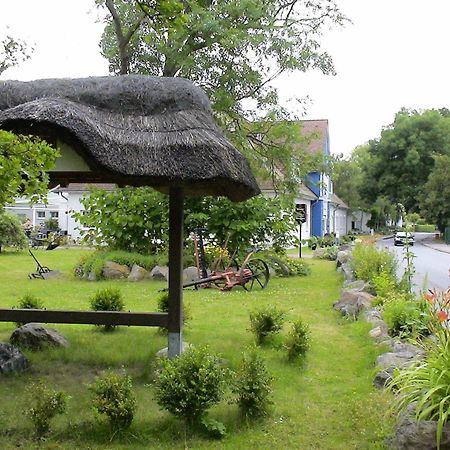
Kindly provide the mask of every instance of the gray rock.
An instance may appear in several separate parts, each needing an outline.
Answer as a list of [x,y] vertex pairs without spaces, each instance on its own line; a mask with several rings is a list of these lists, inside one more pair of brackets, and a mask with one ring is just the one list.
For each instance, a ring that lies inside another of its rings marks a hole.
[[379,356],[376,361],[376,366],[382,369],[387,369],[393,367],[401,368],[405,368],[410,366],[414,363],[417,358],[415,354],[411,352],[407,351],[401,352],[390,352],[384,353]]
[[133,264],[131,271],[127,279],[130,281],[141,281],[149,278],[150,276],[149,272],[145,269],[137,264]]
[[355,319],[359,315],[362,310],[370,308],[373,297],[373,295],[363,292],[348,291],[346,290],[342,292],[341,297],[338,301],[334,303],[333,307],[339,311],[340,311],[342,315],[352,317]]
[[337,252],[336,263],[337,267],[339,267],[346,263],[350,260],[351,256],[351,251],[347,250],[341,250]]
[[410,343],[402,342],[395,341],[393,344],[393,352],[400,353],[407,352],[411,353],[416,357],[420,357],[424,355],[425,353],[424,349],[420,347],[414,345]]
[[155,266],[150,273],[150,277],[155,280],[159,280],[168,281],[168,267],[166,266]]
[[361,291],[363,291],[366,286],[366,283],[362,280],[358,280],[354,281],[348,281],[344,282],[343,288],[346,290]]
[[29,323],[15,329],[10,338],[11,344],[32,349],[39,349],[46,345],[68,347],[69,343],[65,337],[62,334],[55,330],[50,328],[44,328],[40,323]]
[[[374,326],[381,326],[380,322],[384,323],[382,319],[382,315],[381,311],[377,308],[370,308],[368,309],[363,311],[362,314],[362,318],[366,321],[370,323],[377,324]],[[387,330],[387,326],[386,324],[386,328]]]
[[119,279],[126,278],[130,275],[130,270],[128,266],[119,264],[115,262],[111,261],[106,261],[102,270],[102,273],[105,279]]
[[382,388],[386,387],[393,377],[393,374],[394,368],[392,367],[389,368],[381,371],[377,373],[373,381],[374,386],[381,389]]
[[341,265],[341,268],[344,275],[345,280],[352,282],[356,280],[352,269],[349,264],[346,263]]
[[199,276],[197,267],[191,266],[186,268],[183,271],[183,278],[184,282],[190,282],[195,281],[199,279]]
[[12,345],[5,343],[0,343],[0,374],[21,373],[28,369],[29,365],[27,358],[23,355],[21,351]]
[[[168,356],[168,347],[166,347],[160,350],[156,353],[156,357],[161,358],[167,358]],[[188,349],[192,347],[192,344],[190,344],[186,342],[183,341],[182,344],[182,353],[186,351]]]
[[387,332],[387,330],[380,326],[377,326],[370,331],[369,334],[370,337],[378,342],[380,342],[384,341],[389,338],[389,336]]
[[[389,447],[399,450],[434,450],[437,448],[436,435],[437,421],[416,421],[413,413],[411,409],[405,413],[401,414],[393,437],[389,439],[387,443]],[[443,429],[440,446],[441,450],[450,450],[450,425],[447,424]]]
[[96,272],[90,271],[87,275],[87,277],[86,277],[88,281],[97,281],[97,277],[95,273]]

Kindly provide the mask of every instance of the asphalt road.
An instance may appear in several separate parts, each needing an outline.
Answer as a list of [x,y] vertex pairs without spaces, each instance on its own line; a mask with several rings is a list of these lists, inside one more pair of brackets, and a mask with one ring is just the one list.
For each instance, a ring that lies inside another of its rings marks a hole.
[[[415,292],[419,292],[425,289],[434,288],[438,290],[446,290],[450,284],[449,272],[450,268],[450,253],[447,253],[433,249],[425,244],[432,239],[432,235],[428,233],[414,233],[415,239],[415,244],[410,248],[416,257],[414,260],[414,264],[416,272],[413,280]],[[393,243],[393,238],[379,240],[377,245],[381,248],[387,248],[396,254],[399,265],[399,278],[403,274],[405,263],[403,260],[404,254],[404,248],[400,246],[395,247]]]

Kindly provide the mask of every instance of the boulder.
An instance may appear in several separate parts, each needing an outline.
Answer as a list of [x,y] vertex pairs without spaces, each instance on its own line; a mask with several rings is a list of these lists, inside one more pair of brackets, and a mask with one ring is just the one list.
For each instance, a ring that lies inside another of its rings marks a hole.
[[199,276],[197,267],[192,266],[185,268],[183,271],[183,281],[187,283],[195,281],[199,279]]
[[366,284],[363,280],[358,280],[354,281],[345,281],[343,287],[346,290],[360,291],[364,291]]
[[[376,326],[380,326],[379,322],[382,322],[382,315],[381,311],[377,308],[376,307],[374,308],[370,308],[366,310],[364,310],[362,314],[362,318],[366,321],[370,323],[376,323]],[[386,327],[387,329],[387,324]]]
[[[437,421],[417,421],[414,417],[414,409],[411,404],[407,412],[401,414],[393,437],[389,439],[387,443],[390,448],[394,448],[398,450],[434,450],[437,448],[436,435]],[[441,450],[450,450],[450,424],[444,425],[440,446]]]
[[376,374],[374,379],[373,382],[374,386],[380,389],[381,389],[387,386],[390,381],[392,380],[394,368],[392,367],[389,368],[381,371]]
[[141,281],[150,277],[150,275],[148,271],[142,267],[136,264],[133,264],[130,274],[128,276],[128,280],[131,281]]
[[55,330],[50,328],[44,328],[40,323],[28,323],[14,330],[10,338],[11,344],[32,349],[39,349],[46,345],[68,347],[69,343],[65,337],[62,334]]
[[387,327],[379,326],[378,326],[374,328],[369,332],[369,336],[377,342],[383,342],[390,338],[387,332]]
[[21,373],[28,369],[29,365],[27,358],[23,355],[21,351],[12,345],[5,343],[0,343],[0,374]]
[[400,352],[390,352],[384,353],[379,356],[376,361],[376,366],[382,369],[387,369],[392,367],[397,368],[405,368],[410,366],[417,360],[417,356],[413,352],[407,351]]
[[336,263],[337,267],[339,267],[343,264],[348,262],[350,260],[351,256],[351,251],[347,250],[341,250],[337,252]]
[[344,275],[345,280],[351,282],[355,281],[355,277],[352,269],[348,263],[347,263],[340,265],[340,268],[342,271]]
[[338,301],[333,304],[334,308],[341,312],[342,315],[352,317],[355,319],[364,309],[370,308],[372,300],[374,297],[370,294],[364,292],[360,292],[348,291],[346,290],[342,292],[341,297]]
[[159,280],[168,281],[168,267],[166,266],[155,266],[150,273],[150,277],[155,280]]
[[104,278],[109,279],[116,279],[127,278],[130,273],[130,268],[126,265],[122,265],[112,261],[105,261],[102,271]]
[[[167,358],[168,356],[168,347],[166,347],[160,350],[156,353],[156,357],[161,358]],[[182,350],[181,348],[182,353],[188,349],[192,347],[192,344],[187,343],[183,341],[182,344]]]
[[95,273],[96,272],[90,271],[87,275],[87,277],[86,277],[88,281],[97,281],[97,277]]

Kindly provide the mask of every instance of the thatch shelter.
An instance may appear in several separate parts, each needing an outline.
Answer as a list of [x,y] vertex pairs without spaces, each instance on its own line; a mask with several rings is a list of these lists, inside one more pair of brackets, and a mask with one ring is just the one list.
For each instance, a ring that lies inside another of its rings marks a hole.
[[[134,324],[167,324],[169,331],[169,356],[179,354],[181,348],[182,252],[183,199],[185,195],[223,195],[235,201],[245,200],[259,193],[259,189],[246,160],[223,135],[213,120],[210,104],[205,94],[188,80],[177,78],[165,78],[129,75],[117,77],[96,77],[80,79],[52,79],[27,82],[10,81],[0,82],[0,128],[20,133],[38,135],[57,145],[61,154],[50,176],[50,184],[65,186],[71,182],[106,183],[137,186],[148,185],[170,195],[169,294],[169,311],[167,319],[151,313],[147,319],[136,318]],[[69,322],[69,316],[41,314],[35,318],[43,321],[56,318],[67,323],[98,323],[99,318],[87,319],[86,312]],[[110,315],[100,320],[119,325],[124,319]],[[8,310],[0,310],[0,320],[9,320],[13,314]]]

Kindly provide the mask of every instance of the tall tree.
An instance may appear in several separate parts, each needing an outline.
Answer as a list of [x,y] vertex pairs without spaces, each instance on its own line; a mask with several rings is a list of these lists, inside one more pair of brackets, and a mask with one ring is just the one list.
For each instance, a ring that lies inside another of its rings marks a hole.
[[401,110],[396,116],[393,124],[382,131],[380,138],[369,143],[369,157],[364,168],[365,183],[360,194],[367,203],[372,204],[380,197],[384,197],[393,204],[402,203],[408,212],[417,212],[420,208],[418,197],[434,166],[434,155],[450,155],[450,117],[437,110],[430,110],[420,113],[416,111]]
[[443,233],[446,227],[450,225],[450,185],[449,181],[450,163],[450,154],[445,155],[437,155],[434,157],[435,161],[435,165],[423,187],[423,191],[420,197],[421,210],[425,218],[431,223],[436,224],[439,230]]
[[30,58],[30,53],[34,50],[31,48],[22,40],[13,38],[14,37],[7,35],[0,43],[0,75],[9,68],[16,66],[22,62]]
[[110,11],[101,43],[103,55],[109,59],[111,71],[115,73],[137,73],[161,76],[183,76],[199,84],[211,99],[217,120],[249,158],[256,172],[264,171],[274,178],[281,174],[286,179],[292,179],[305,174],[309,169],[299,147],[295,124],[286,120],[294,118],[287,111],[279,106],[277,90],[270,83],[281,73],[314,68],[326,74],[334,74],[334,68],[330,56],[320,48],[319,39],[323,29],[333,24],[340,25],[346,21],[333,0],[151,0],[145,1],[97,0],[97,4],[104,6]]

